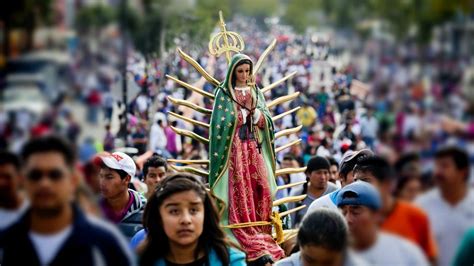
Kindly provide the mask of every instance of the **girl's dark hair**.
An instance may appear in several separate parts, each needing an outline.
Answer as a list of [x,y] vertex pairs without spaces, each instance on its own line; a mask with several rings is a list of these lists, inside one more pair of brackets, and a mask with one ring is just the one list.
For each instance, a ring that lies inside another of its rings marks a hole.
[[143,218],[143,223],[144,227],[147,232],[147,242],[140,257],[140,265],[154,265],[158,259],[164,258],[170,250],[169,244],[169,240],[164,230],[159,209],[165,200],[174,194],[187,191],[194,191],[201,197],[204,207],[204,218],[203,231],[198,240],[198,249],[195,250],[195,254],[196,260],[199,253],[203,248],[206,253],[213,249],[224,266],[230,264],[228,249],[228,244],[224,233],[220,227],[218,214],[212,200],[203,183],[193,176],[188,174],[178,173],[167,177],[157,186],[154,193],[149,199],[144,211]]
[[232,88],[234,88],[236,84],[236,74],[235,72],[237,67],[244,64],[249,64],[250,66],[250,73],[252,73],[253,69],[253,63],[248,59],[244,59],[240,61],[234,66],[233,72],[231,76],[231,82]]

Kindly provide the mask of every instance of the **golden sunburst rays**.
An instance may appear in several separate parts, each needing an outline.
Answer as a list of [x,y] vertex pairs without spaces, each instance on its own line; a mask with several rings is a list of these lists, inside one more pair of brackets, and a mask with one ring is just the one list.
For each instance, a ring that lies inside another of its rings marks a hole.
[[273,117],[272,118],[272,119],[274,122],[286,116],[287,115],[292,114],[294,112],[298,111],[301,107],[299,106],[290,110],[280,114]]
[[173,80],[173,81],[182,86],[190,90],[200,94],[211,99],[214,99],[214,95],[210,93],[196,87],[178,79],[172,76],[168,75],[166,75],[166,78]]
[[190,160],[172,159],[168,159],[167,161],[171,163],[188,164],[205,165],[209,165],[209,160]]
[[271,90],[272,89],[278,86],[287,80],[291,78],[297,74],[297,72],[295,71],[291,73],[279,80],[261,89],[261,92],[264,93]]
[[275,176],[287,175],[288,174],[301,173],[306,171],[307,167],[301,167],[297,168],[285,168],[279,169],[275,171]]
[[219,85],[219,81],[213,77],[198,63],[192,57],[188,55],[180,49],[178,47],[178,52],[181,58],[183,59],[194,67],[208,82],[215,86],[217,86]]
[[298,139],[296,140],[295,140],[289,143],[284,145],[277,148],[275,148],[275,153],[281,152],[282,151],[294,145],[300,144],[302,140],[303,139]]
[[303,127],[301,124],[300,126],[283,130],[280,131],[275,134],[275,139],[277,139],[281,137],[287,136],[289,135],[298,133],[302,128]]
[[208,172],[201,169],[193,168],[195,167],[183,166],[176,166],[172,164],[168,165],[174,170],[178,172],[185,172],[197,175],[204,177],[206,177],[210,174]]
[[[280,213],[280,217],[283,217],[292,213],[296,212],[305,208],[306,208],[306,205],[301,205],[301,206],[288,210],[284,212]],[[306,195],[302,195],[305,196],[306,198]]]
[[168,114],[174,117],[182,120],[189,123],[207,128],[208,130],[210,127],[210,125],[206,123],[190,118],[177,114],[173,112],[169,111]]
[[299,181],[301,182],[289,183],[291,184],[282,185],[277,187],[277,190],[280,190],[290,188],[296,186],[302,185],[308,182],[306,181]]
[[263,63],[263,62],[269,53],[273,50],[276,45],[276,40],[275,38],[265,50],[259,58],[256,63],[252,74],[255,76],[257,74]]
[[288,203],[293,202],[298,202],[303,200],[308,196],[306,195],[300,195],[298,196],[291,196],[283,198],[273,201],[273,206],[277,206],[279,205]]
[[192,109],[205,115],[211,115],[213,110],[205,108],[195,104],[189,101],[185,100],[176,99],[170,96],[167,96],[167,99],[172,103],[175,105],[179,105],[187,107]]
[[191,138],[204,144],[207,145],[209,144],[209,139],[203,137],[191,131],[183,129],[175,128],[177,127],[170,126],[171,129],[177,134]]
[[296,92],[289,95],[282,96],[277,98],[271,102],[266,105],[268,106],[266,107],[271,108],[277,105],[290,101],[295,99],[299,96],[300,92]]
[[[283,239],[279,244],[283,243],[297,236],[299,230],[297,229],[286,229],[288,230],[283,230]],[[273,233],[273,238],[277,239],[276,238],[276,233]]]

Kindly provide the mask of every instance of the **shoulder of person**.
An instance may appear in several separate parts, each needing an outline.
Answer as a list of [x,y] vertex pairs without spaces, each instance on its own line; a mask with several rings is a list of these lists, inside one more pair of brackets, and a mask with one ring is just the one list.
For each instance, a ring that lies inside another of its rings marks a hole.
[[410,216],[411,219],[417,219],[417,221],[423,220],[427,220],[429,218],[428,217],[425,211],[418,206],[412,203],[404,201],[398,201],[399,208],[402,208],[404,212],[406,212],[408,216]]
[[300,252],[295,252],[297,253],[294,253],[290,256],[276,262],[275,266],[298,266],[302,265],[301,262],[300,256]]
[[430,205],[434,203],[436,204],[435,200],[439,198],[439,190],[436,188],[434,188],[430,190],[419,196],[415,199],[414,204],[423,208]]
[[368,265],[367,261],[364,260],[363,257],[362,257],[351,250],[348,250],[344,261],[344,266],[363,266]]
[[337,206],[336,205],[333,201],[330,195],[335,192],[336,191],[332,192],[322,196],[323,197],[318,198],[312,202],[308,208],[306,215],[313,212],[318,209],[324,208],[337,210]]
[[229,255],[229,259],[230,265],[235,266],[246,265],[246,255],[244,252],[232,247],[229,247],[228,249]]
[[297,196],[302,195],[303,191],[303,186],[298,186],[296,187],[292,187],[294,188],[290,191],[290,195],[288,196]]
[[84,236],[91,241],[93,246],[96,246],[106,258],[106,262],[110,259],[116,260],[120,258],[122,259],[126,258],[129,264],[134,265],[134,256],[129,248],[125,239],[116,227],[111,224],[96,217],[90,216],[86,216],[86,222],[88,225],[88,232],[84,232],[83,238]]
[[[227,250],[228,250],[229,260],[229,265],[236,266],[242,266],[246,265],[246,257],[245,253],[233,247],[228,247]],[[210,265],[221,265],[221,262],[217,255],[217,254],[214,249],[211,248],[208,255],[209,256],[208,258]]]
[[328,182],[328,186],[326,190],[325,195],[326,195],[335,191],[339,189],[338,188],[337,185],[331,182]]
[[420,248],[416,245],[410,241],[399,236],[389,233],[384,232],[379,234],[386,239],[384,240],[394,248],[396,248],[401,252],[399,253],[404,255],[404,259],[408,262],[410,262],[409,265],[429,265],[429,264],[424,254]]

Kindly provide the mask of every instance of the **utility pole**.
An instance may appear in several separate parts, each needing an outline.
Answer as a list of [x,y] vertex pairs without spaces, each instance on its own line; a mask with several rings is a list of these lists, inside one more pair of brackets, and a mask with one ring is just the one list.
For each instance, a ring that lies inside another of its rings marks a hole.
[[128,123],[128,119],[127,115],[128,111],[128,102],[127,95],[128,91],[127,82],[127,41],[128,31],[127,33],[126,16],[127,0],[121,0],[120,5],[120,25],[122,40],[122,44],[121,57],[122,61],[121,63],[122,85],[122,102],[124,106],[122,116],[120,128],[119,133],[120,137],[123,138],[125,144],[127,142],[128,132],[127,127]]

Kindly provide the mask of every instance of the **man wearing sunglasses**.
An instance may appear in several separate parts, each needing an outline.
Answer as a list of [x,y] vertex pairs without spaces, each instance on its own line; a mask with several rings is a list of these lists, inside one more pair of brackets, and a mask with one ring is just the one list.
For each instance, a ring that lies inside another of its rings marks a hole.
[[75,158],[73,148],[64,140],[53,135],[32,140],[25,145],[22,155],[25,164],[23,170],[25,188],[31,207],[21,219],[0,235],[0,265],[96,265],[100,264],[113,265],[128,265],[133,264],[132,255],[127,249],[125,241],[117,230],[111,226],[94,218],[86,217],[74,202],[73,196],[79,182],[78,176],[74,170]]

